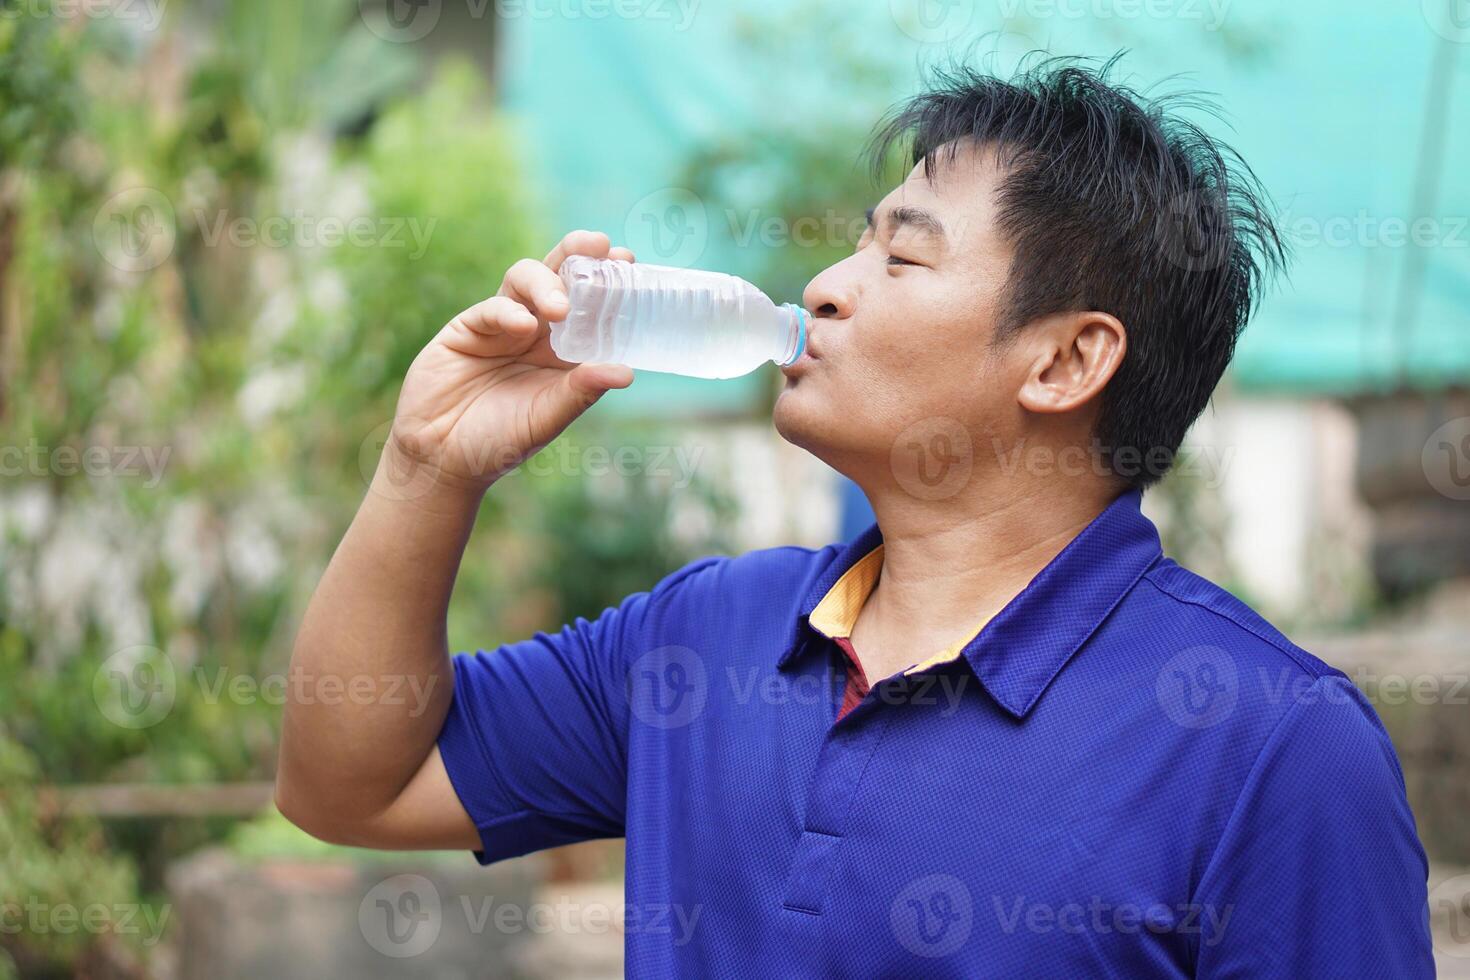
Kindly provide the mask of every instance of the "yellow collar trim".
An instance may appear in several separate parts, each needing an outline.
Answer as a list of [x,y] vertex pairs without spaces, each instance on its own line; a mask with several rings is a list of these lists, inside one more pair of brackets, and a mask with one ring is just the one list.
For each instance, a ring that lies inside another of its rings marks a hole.
[[849,637],[864,604],[879,580],[882,567],[883,545],[879,544],[848,569],[827,592],[810,615],[809,621],[815,629],[832,639]]
[[[860,612],[879,580],[882,567],[883,545],[879,544],[850,567],[832,586],[809,615],[809,622],[815,630],[832,639],[849,638]],[[986,620],[978,624],[969,637],[906,669],[904,674],[912,674],[958,658],[963,650],[985,624]]]

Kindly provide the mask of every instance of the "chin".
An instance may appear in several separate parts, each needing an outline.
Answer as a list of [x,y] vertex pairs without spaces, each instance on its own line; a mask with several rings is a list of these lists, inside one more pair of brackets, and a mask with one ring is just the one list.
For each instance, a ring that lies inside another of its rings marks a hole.
[[811,427],[811,412],[805,404],[801,392],[789,385],[778,394],[773,409],[772,421],[779,435],[788,442],[803,448],[810,448],[805,437]]
[[788,442],[810,453],[835,468],[845,472],[838,461],[849,455],[855,447],[850,444],[864,432],[861,420],[851,412],[837,411],[815,392],[788,385],[777,397],[773,410],[772,421],[779,435]]
[[822,458],[822,449],[838,434],[833,430],[843,422],[835,413],[829,411],[816,392],[802,389],[799,384],[789,385],[778,395],[773,408],[772,421],[779,435],[788,442]]

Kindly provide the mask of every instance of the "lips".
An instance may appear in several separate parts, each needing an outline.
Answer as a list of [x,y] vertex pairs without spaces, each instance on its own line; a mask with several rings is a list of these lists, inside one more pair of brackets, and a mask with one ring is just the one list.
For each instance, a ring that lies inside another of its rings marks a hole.
[[821,355],[816,342],[816,336],[815,331],[809,331],[803,356],[809,356],[815,359],[821,359]]
[[795,377],[801,374],[812,362],[821,360],[821,355],[815,343],[816,338],[814,332],[809,331],[806,340],[806,344],[802,353],[793,363],[780,369],[788,377]]

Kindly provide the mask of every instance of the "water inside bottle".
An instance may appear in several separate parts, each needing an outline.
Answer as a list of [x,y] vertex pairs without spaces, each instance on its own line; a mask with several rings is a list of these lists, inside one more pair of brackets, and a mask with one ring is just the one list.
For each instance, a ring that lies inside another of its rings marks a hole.
[[638,368],[705,378],[728,378],[746,374],[768,361],[786,364],[798,358],[804,345],[807,313],[791,304],[779,307],[752,285],[736,277],[719,273],[573,256],[561,270],[572,308],[565,322],[552,325],[552,347],[565,360],[621,363]]

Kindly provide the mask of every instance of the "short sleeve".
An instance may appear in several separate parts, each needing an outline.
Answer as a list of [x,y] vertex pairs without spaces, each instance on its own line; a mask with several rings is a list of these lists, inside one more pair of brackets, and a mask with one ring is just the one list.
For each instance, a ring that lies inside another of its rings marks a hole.
[[1323,675],[1287,711],[1258,756],[1196,894],[1199,978],[1434,977],[1426,891],[1427,861],[1417,835],[1395,752],[1373,709],[1346,677]]
[[450,781],[479,832],[483,847],[475,854],[482,864],[580,840],[623,836],[627,779],[628,700],[625,686],[629,663],[656,641],[662,611],[694,572],[718,559],[704,559],[673,573],[650,592],[632,595],[591,622],[580,618],[555,634],[539,633],[524,641],[454,658],[454,695],[438,744]]

